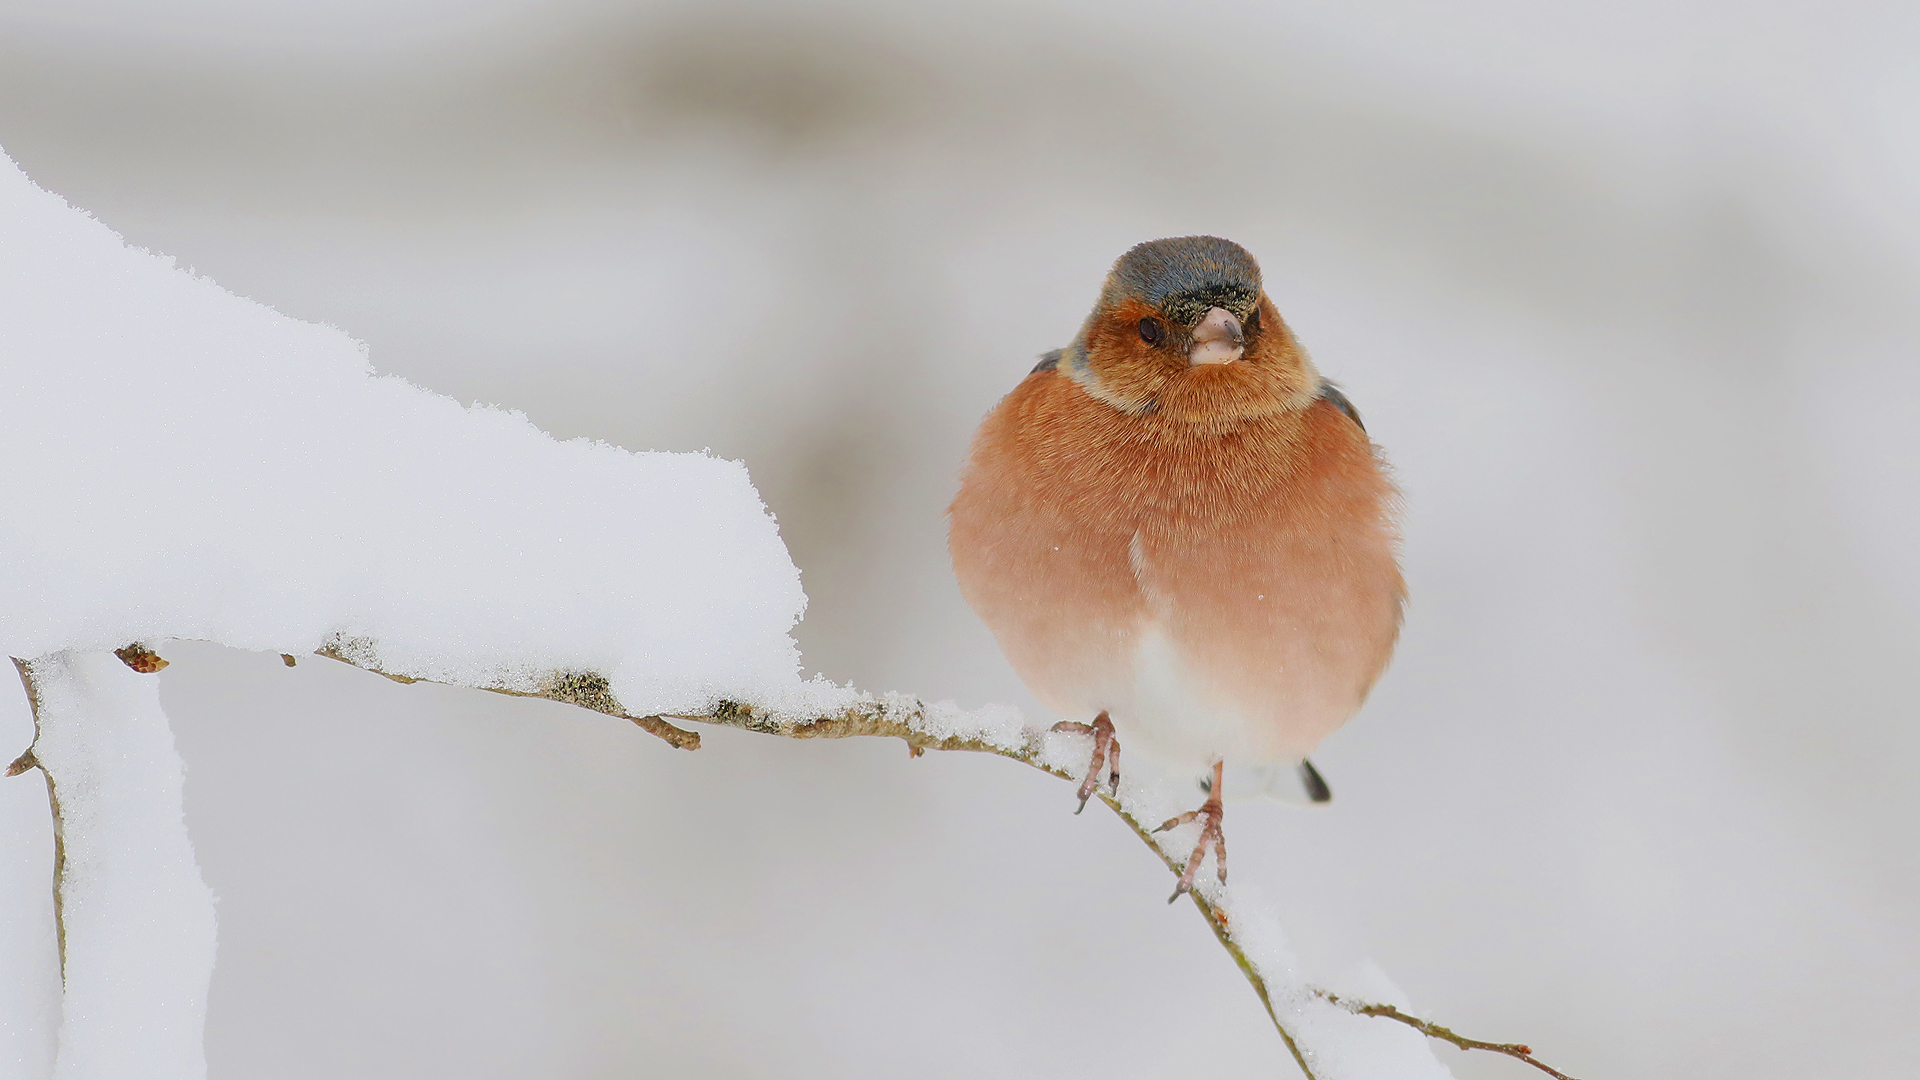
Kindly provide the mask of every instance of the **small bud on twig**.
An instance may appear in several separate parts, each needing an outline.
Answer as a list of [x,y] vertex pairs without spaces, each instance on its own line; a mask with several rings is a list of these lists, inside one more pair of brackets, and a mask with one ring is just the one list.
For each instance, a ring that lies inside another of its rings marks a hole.
[[134,643],[114,651],[114,655],[136,672],[143,674],[154,674],[169,666],[169,662],[159,656],[140,643]]

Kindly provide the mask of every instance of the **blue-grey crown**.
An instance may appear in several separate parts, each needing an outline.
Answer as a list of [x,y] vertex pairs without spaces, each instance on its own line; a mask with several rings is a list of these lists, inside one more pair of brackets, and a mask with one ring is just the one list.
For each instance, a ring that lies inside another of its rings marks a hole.
[[1189,325],[1197,321],[1213,306],[1223,307],[1243,320],[1250,317],[1262,288],[1259,265],[1244,248],[1228,240],[1206,235],[1151,240],[1134,246],[1116,262],[1101,300],[1104,308],[1131,296],[1158,306],[1173,322]]

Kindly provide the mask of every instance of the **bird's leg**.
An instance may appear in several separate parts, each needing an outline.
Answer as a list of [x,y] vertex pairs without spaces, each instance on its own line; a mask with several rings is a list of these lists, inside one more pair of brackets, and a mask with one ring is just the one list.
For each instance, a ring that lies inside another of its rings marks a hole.
[[1119,780],[1119,758],[1120,748],[1108,712],[1102,711],[1091,725],[1068,721],[1059,722],[1049,730],[1093,735],[1094,751],[1086,776],[1078,792],[1079,804],[1076,814],[1080,813],[1098,787],[1103,762],[1105,763],[1112,792],[1117,796]]
[[1200,808],[1171,818],[1152,832],[1159,833],[1199,819],[1205,820],[1202,831],[1169,902],[1175,901],[1182,893],[1191,891],[1194,880],[1210,844],[1214,848],[1218,878],[1223,885],[1227,880],[1226,855],[1222,828],[1223,808],[1221,797],[1223,762],[1215,761],[1209,796]]

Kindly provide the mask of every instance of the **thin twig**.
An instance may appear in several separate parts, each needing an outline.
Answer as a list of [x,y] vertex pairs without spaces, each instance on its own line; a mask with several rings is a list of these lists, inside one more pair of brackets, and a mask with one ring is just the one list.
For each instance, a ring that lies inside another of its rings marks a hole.
[[1463,1050],[1481,1050],[1505,1055],[1527,1063],[1559,1080],[1576,1079],[1534,1058],[1530,1047],[1523,1044],[1486,1042],[1461,1036],[1446,1027],[1408,1015],[1392,1005],[1350,1001],[1324,989],[1312,987],[1311,992],[1332,1004],[1359,1015],[1391,1019],[1412,1027],[1428,1037],[1445,1041]]
[[[855,705],[833,715],[793,720],[770,715],[738,702],[720,701],[705,715],[671,715],[670,719],[730,727],[787,738],[898,737],[917,755],[927,749],[987,753],[1018,761],[1061,779],[1076,780],[1072,774],[1041,761],[1038,739],[1013,750],[972,737],[930,735],[914,725],[926,716],[926,706],[917,700],[892,699]],[[628,720],[677,747],[696,750],[700,745],[699,734],[676,727],[660,715],[633,716],[624,711],[612,694],[607,679],[595,673],[563,672],[548,677],[537,692],[483,686],[479,688],[516,697],[539,697],[571,704]],[[1488,1042],[1462,1037],[1445,1027],[1407,1014],[1393,1006],[1350,1000],[1322,988],[1309,986],[1308,993],[1355,1014],[1394,1020],[1465,1050],[1485,1050],[1522,1060],[1559,1080],[1575,1080],[1534,1058],[1530,1046]],[[1297,1039],[1276,1011],[1264,978],[1242,948],[1232,939],[1226,914],[1197,892],[1190,892],[1193,903],[1259,997],[1282,1040],[1308,1080],[1318,1080]],[[1098,796],[1176,876],[1185,866],[1165,853],[1153,839],[1150,830],[1107,793]],[[356,650],[327,647],[317,653],[403,683],[427,681],[381,671],[353,655]]]
[[[542,698],[579,706],[627,720],[679,749],[696,750],[701,746],[700,734],[677,727],[659,716],[636,716],[627,714],[612,696],[605,677],[594,673],[563,672],[554,674],[544,681],[541,690],[532,692],[502,687],[474,687],[479,689],[508,696]],[[336,646],[328,646],[316,651],[317,655],[367,670],[399,683],[410,684],[427,680],[386,672],[360,660]],[[283,662],[291,658],[282,653]]]
[[[1223,947],[1234,961],[1257,995],[1286,1046],[1305,1076],[1311,1079],[1316,1077],[1294,1035],[1281,1020],[1274,1007],[1264,978],[1238,943],[1232,939],[1227,915],[1197,891],[1189,890],[1187,894]],[[1115,797],[1101,792],[1099,797],[1176,876],[1184,872],[1184,866],[1176,859],[1167,855],[1153,839],[1151,830],[1123,808]]]

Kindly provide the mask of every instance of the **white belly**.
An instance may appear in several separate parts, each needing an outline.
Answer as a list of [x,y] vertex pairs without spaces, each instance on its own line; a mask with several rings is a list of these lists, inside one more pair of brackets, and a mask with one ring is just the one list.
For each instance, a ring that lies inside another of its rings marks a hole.
[[1289,738],[1289,732],[1330,730],[1354,710],[1350,695],[1329,694],[1310,666],[1295,670],[1299,680],[1287,701],[1263,702],[1253,708],[1218,691],[1197,676],[1159,625],[1143,626],[1132,658],[1131,685],[1107,687],[1097,708],[1108,709],[1126,750],[1137,750],[1179,771],[1203,771],[1222,758],[1235,765],[1254,766],[1297,762],[1314,748]]
[[1208,769],[1216,758],[1245,763],[1266,757],[1258,748],[1258,725],[1238,705],[1210,692],[1179,656],[1172,642],[1157,625],[1149,625],[1140,636],[1133,658],[1131,691],[1112,716],[1125,748],[1139,750],[1183,772]]

